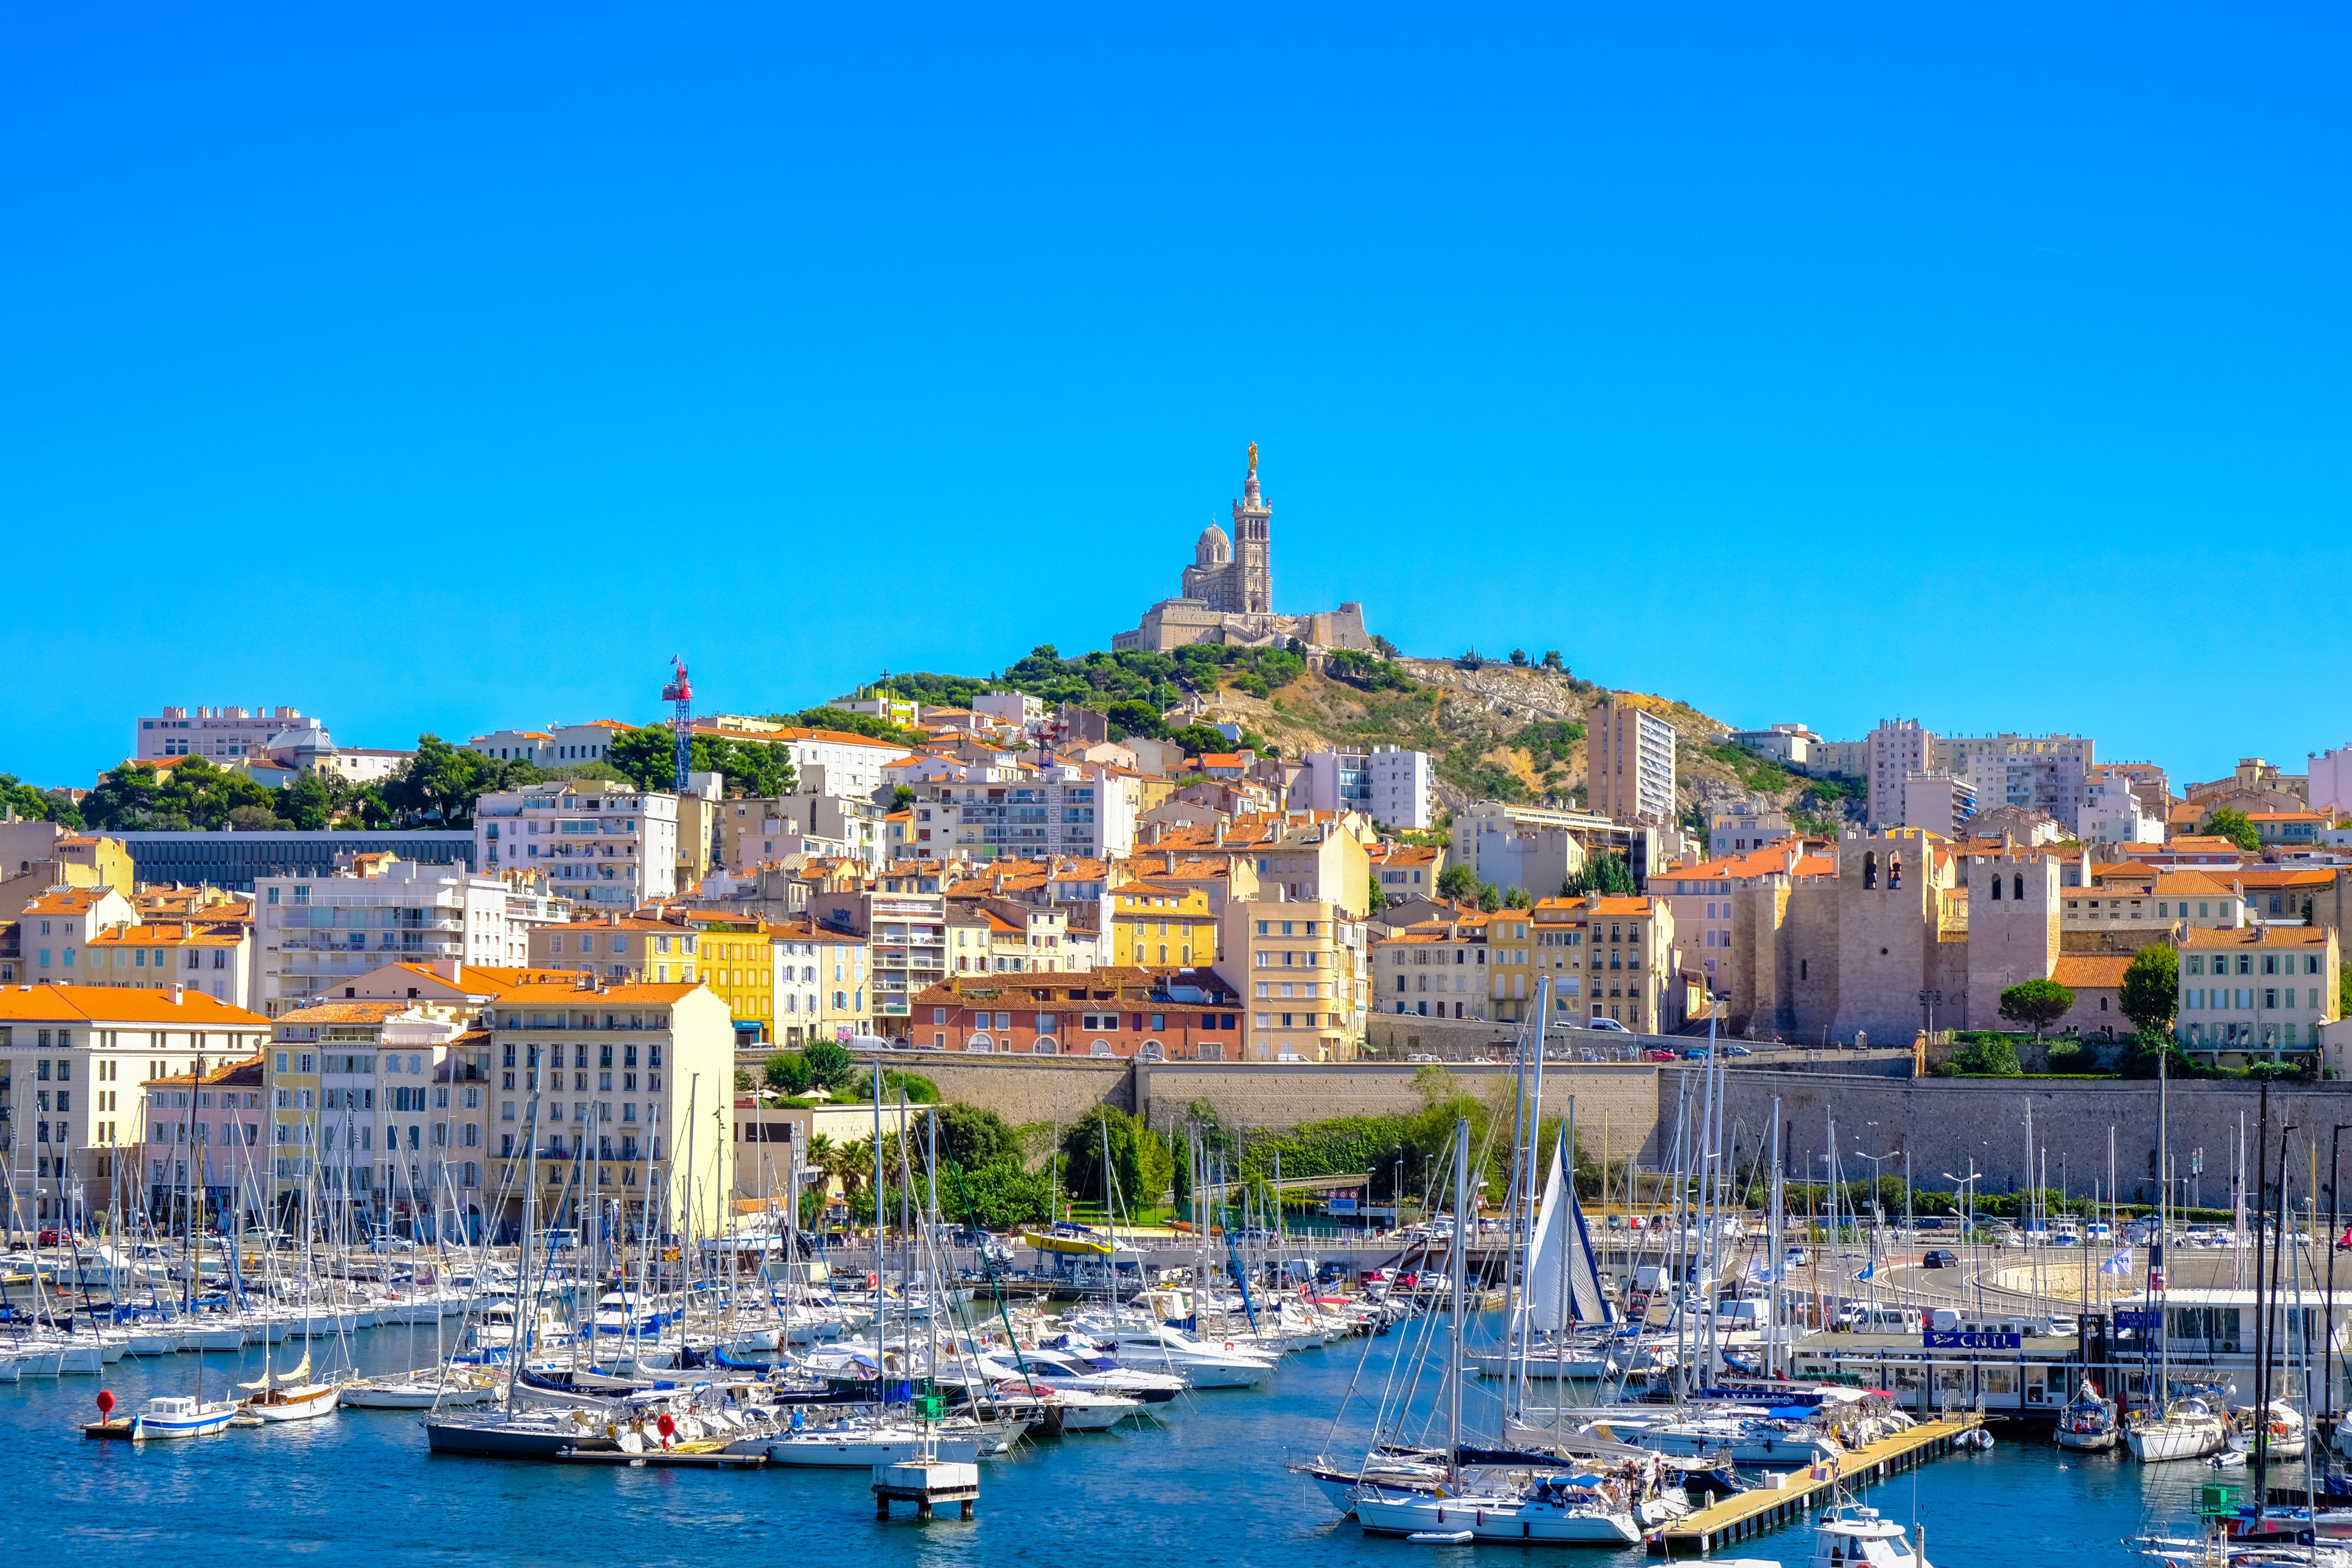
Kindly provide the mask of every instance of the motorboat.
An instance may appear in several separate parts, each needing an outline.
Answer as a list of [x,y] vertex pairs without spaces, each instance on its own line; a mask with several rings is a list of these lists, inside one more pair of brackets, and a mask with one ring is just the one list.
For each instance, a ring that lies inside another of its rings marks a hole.
[[1857,1563],[1870,1568],[1931,1568],[1922,1553],[1911,1542],[1904,1527],[1882,1517],[1877,1510],[1846,1502],[1833,1507],[1817,1522],[1811,1568],[1849,1568]]
[[2259,1423],[2267,1424],[2267,1458],[2275,1461],[2302,1459],[2309,1440],[2308,1429],[2301,1413],[2290,1405],[2275,1401],[2266,1406],[2249,1406],[2234,1413],[2227,1447],[2252,1455]]
[[133,1418],[131,1435],[135,1440],[185,1437],[215,1434],[225,1430],[239,1411],[239,1405],[228,1401],[202,1401],[187,1395],[167,1395],[150,1398]]
[[[823,1426],[807,1426],[782,1434],[770,1442],[766,1450],[771,1463],[804,1468],[866,1469],[877,1466],[910,1463],[923,1456],[927,1438],[920,1426],[913,1423],[851,1420]],[[935,1458],[949,1463],[976,1463],[983,1447],[976,1437],[939,1436],[929,1439]]]
[[2173,1400],[2158,1416],[2144,1410],[2124,1424],[2123,1439],[2135,1458],[2146,1462],[2202,1458],[2225,1447],[2231,1427],[2206,1397],[2189,1396]]
[[1452,1537],[1466,1530],[1472,1540],[1627,1546],[1640,1543],[1643,1534],[1621,1480],[1591,1475],[1532,1476],[1523,1487],[1447,1496],[1391,1493],[1367,1489],[1357,1497],[1354,1512],[1366,1531],[1407,1537],[1433,1532]]
[[[1124,1362],[1182,1376],[1189,1387],[1198,1389],[1260,1386],[1271,1377],[1276,1363],[1265,1355],[1242,1349],[1236,1342],[1201,1341],[1166,1325],[1120,1326],[1109,1328],[1107,1338]],[[1090,1330],[1088,1339],[1098,1338]]]

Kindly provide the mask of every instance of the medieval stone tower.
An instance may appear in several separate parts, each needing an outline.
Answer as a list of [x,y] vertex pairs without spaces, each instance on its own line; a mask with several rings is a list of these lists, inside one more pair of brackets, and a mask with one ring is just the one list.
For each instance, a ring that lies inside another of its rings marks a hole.
[[2052,976],[2061,948],[2059,864],[2053,856],[2006,854],[1967,857],[1965,870],[1968,889],[1969,935],[1967,1027],[1995,1030],[2014,1026],[1999,1018],[2000,994],[2011,985]]

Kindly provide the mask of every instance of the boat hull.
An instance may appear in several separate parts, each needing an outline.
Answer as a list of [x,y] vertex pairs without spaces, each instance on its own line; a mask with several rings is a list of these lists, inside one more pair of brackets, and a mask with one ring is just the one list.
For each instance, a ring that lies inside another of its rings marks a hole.
[[[807,1434],[776,1440],[767,1447],[771,1464],[804,1468],[869,1469],[876,1466],[912,1463],[920,1457],[922,1442],[919,1436],[891,1436],[856,1435],[837,1438]],[[971,1438],[939,1438],[934,1447],[937,1458],[950,1463],[975,1463],[980,1456],[980,1443]]]
[[1360,1498],[1355,1508],[1359,1522],[1366,1531],[1391,1535],[1454,1534],[1467,1530],[1474,1540],[1632,1546],[1641,1541],[1640,1528],[1629,1515],[1532,1500],[1469,1498],[1391,1500],[1367,1496]]

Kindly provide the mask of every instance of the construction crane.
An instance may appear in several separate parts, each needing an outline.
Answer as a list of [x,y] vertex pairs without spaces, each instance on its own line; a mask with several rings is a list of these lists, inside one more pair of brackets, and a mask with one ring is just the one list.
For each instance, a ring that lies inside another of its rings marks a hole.
[[673,705],[671,726],[674,734],[675,791],[681,796],[688,793],[690,755],[692,690],[688,671],[681,658],[673,656],[674,677],[662,690],[662,700]]

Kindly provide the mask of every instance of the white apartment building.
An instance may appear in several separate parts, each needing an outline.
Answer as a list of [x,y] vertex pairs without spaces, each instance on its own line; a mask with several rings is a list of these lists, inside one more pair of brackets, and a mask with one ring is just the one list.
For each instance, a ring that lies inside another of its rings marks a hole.
[[1618,822],[1671,822],[1675,819],[1676,735],[1671,725],[1636,703],[1615,697],[1588,713],[1588,807]]
[[983,692],[975,696],[971,702],[971,711],[1028,731],[1045,722],[1045,704],[1041,699],[1020,691]]
[[1820,759],[1817,752],[1825,742],[1803,723],[1777,723],[1765,730],[1734,731],[1727,737],[1732,743],[1780,761],[1801,771],[1811,770]]
[[861,938],[803,920],[772,928],[773,1026],[778,1045],[795,1046],[872,1032],[868,1005],[867,943]]
[[2342,814],[2352,811],[2352,743],[2323,752],[2308,753],[2308,798],[2313,810]]
[[476,876],[456,868],[368,857],[353,873],[323,878],[279,877],[256,879],[256,992],[259,1012],[273,1019],[320,997],[333,996],[344,984],[387,963],[455,961],[469,965],[520,966],[527,962],[530,931],[572,919],[566,900],[517,890],[499,877]]
[[678,839],[678,797],[669,793],[645,792],[600,781],[577,781],[482,795],[476,805],[475,864],[492,877],[510,868],[544,874],[553,895],[590,911],[633,910],[644,902],[675,897]]
[[1902,824],[1906,782],[1911,774],[1935,772],[1937,765],[1937,737],[1916,720],[1882,721],[1867,736],[1867,816],[1872,826],[1885,827]]
[[2129,775],[2103,764],[2089,768],[2085,780],[2085,802],[2077,834],[2085,843],[2123,844],[2163,843],[2166,830],[2161,817],[2150,814]]
[[2079,835],[2084,810],[2088,804],[2087,775],[2095,762],[2095,742],[2090,738],[2060,734],[2035,735],[2004,733],[1982,736],[1937,736],[1934,743],[1934,768],[1969,780],[1977,789],[1980,811],[2011,805],[2046,813],[2071,832]]
[[1289,791],[1291,809],[1358,811],[1388,829],[1424,829],[1433,821],[1433,772],[1429,754],[1388,746],[1364,751],[1333,749],[1307,753],[1302,760],[1302,771]]
[[1953,839],[1965,836],[1977,809],[1978,791],[1969,781],[1942,771],[1915,771],[1905,775],[1899,823],[1889,825],[1924,828]]
[[884,768],[908,755],[907,748],[894,742],[850,732],[791,726],[741,716],[716,716],[708,721],[697,720],[695,732],[742,742],[776,744],[785,747],[795,770],[798,792],[871,799],[884,784]]
[[632,727],[616,721],[604,720],[568,725],[552,723],[546,731],[508,730],[471,738],[467,748],[493,760],[522,760],[545,768],[576,763],[606,760],[613,742]]
[[256,710],[222,705],[218,707],[164,707],[157,716],[140,718],[135,728],[133,759],[143,761],[173,756],[203,755],[217,762],[266,755],[272,741],[290,731],[325,742],[324,723],[286,705]]
[[910,784],[915,792],[912,847],[917,858],[969,859],[1079,858],[1118,858],[1132,853],[1135,841],[1135,795],[1116,770],[1099,763],[1059,762],[1040,764],[1006,760],[982,762],[937,759],[925,778]]

